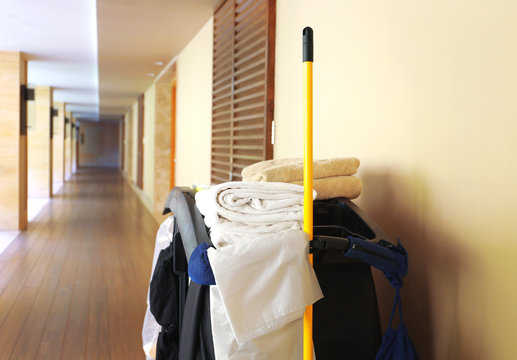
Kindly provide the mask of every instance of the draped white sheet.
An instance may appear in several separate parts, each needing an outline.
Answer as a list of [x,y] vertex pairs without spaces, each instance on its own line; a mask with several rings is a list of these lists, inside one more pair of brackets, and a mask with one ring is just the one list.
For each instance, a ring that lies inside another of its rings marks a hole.
[[216,249],[212,248],[208,250],[208,255],[217,285],[211,288],[211,304],[212,326],[216,355],[217,359],[299,359],[302,346],[301,330],[303,325],[300,319],[306,307],[323,297],[322,293],[313,269],[308,260],[308,237],[303,231],[291,230],[278,234],[272,234],[269,239],[251,239]]

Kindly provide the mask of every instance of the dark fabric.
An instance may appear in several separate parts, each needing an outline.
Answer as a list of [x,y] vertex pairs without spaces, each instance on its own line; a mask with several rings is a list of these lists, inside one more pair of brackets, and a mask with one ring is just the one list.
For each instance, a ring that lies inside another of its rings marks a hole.
[[[374,359],[379,360],[390,359],[418,359],[415,349],[409,338],[407,330],[403,323],[399,291],[403,284],[403,278],[408,272],[408,254],[398,239],[397,246],[384,240],[383,231],[375,224],[354,204],[340,198],[314,202],[314,234],[347,238],[351,242],[347,251],[329,250],[314,252],[314,268],[325,297],[314,305],[314,341],[317,360],[345,358],[350,359]],[[381,341],[381,331],[374,286],[371,277],[370,265],[381,270],[397,292],[389,327]],[[400,324],[396,331],[391,327],[393,314],[398,303],[400,311]],[[357,269],[367,269],[370,278],[360,273]],[[368,318],[364,313],[376,314],[373,318]],[[365,291],[368,287],[372,291]]]
[[157,344],[157,353],[156,360],[173,360],[178,359],[181,323],[188,285],[187,264],[180,234],[175,227],[172,243],[160,252],[151,281],[149,298],[150,302],[150,310],[156,320],[162,327]]
[[377,268],[383,272],[393,287],[400,288],[403,283],[402,279],[407,274],[408,268],[408,259],[407,252],[399,240],[397,246],[382,240],[378,243],[372,242],[351,236],[348,238],[350,242],[349,250],[343,254],[347,257],[363,261]]
[[[163,259],[160,263],[160,270],[155,270],[156,278],[151,289],[154,304],[151,308],[151,312],[162,319],[163,323],[157,320],[159,324],[163,326],[157,343],[157,360],[173,360],[177,359],[188,360],[215,360],[212,336],[210,313],[209,287],[192,282],[189,284],[187,271],[190,266],[189,260],[192,252],[199,244],[206,243],[211,245],[207,229],[201,215],[195,205],[193,189],[175,187],[171,192],[167,201],[166,210],[174,213],[175,221],[172,250],[164,251]],[[171,270],[171,257],[173,266]]]
[[[381,270],[384,274],[390,283],[396,290],[396,294],[388,328],[383,336],[381,345],[375,358],[377,360],[417,360],[418,356],[415,348],[410,338],[406,327],[402,320],[402,309],[400,295],[400,289],[403,284],[403,278],[408,272],[408,253],[397,238],[397,246],[383,240],[377,243],[371,242],[358,238],[349,236],[350,244],[349,250],[343,254],[347,257],[360,260]],[[394,314],[398,305],[399,308],[400,322],[397,329],[393,329],[392,324]]]
[[176,227],[174,234],[174,239],[173,244],[174,248],[173,257],[173,272],[177,277],[179,281],[179,286],[177,295],[178,311],[178,318],[177,323],[178,325],[178,329],[181,329],[183,316],[187,294],[189,284],[188,275],[188,265],[182,240],[181,235]]
[[[317,360],[334,360],[339,359],[362,360],[373,360],[381,342],[382,332],[375,288],[370,266],[362,262],[344,257],[342,251],[326,249],[314,253],[314,269],[325,297],[313,305],[313,337],[316,356]],[[369,228],[350,207],[346,206],[338,199],[314,201],[314,234],[331,236],[346,237],[353,233],[368,236],[374,235]]]
[[181,332],[179,358],[181,360],[211,360],[215,359],[211,325],[209,287],[192,282],[188,291]]
[[178,282],[173,273],[172,269],[173,267],[173,246],[171,245],[161,251],[157,260],[150,284],[150,291],[149,295],[150,305],[150,310],[157,322],[162,326],[176,323],[178,315],[176,310],[177,306],[174,302],[169,301],[170,298],[174,297],[178,290]]
[[207,253],[207,249],[211,247],[206,243],[202,243],[194,250],[192,254],[189,262],[188,273],[192,281],[193,281],[201,285],[214,285],[216,284],[214,275],[211,268]]
[[[400,290],[398,287],[395,298],[388,328],[383,337],[382,342],[376,357],[375,360],[418,360],[419,358],[416,350],[410,338],[406,327],[402,320],[402,308],[400,296]],[[393,319],[398,304],[400,321],[397,329],[393,329],[392,324]]]
[[373,360],[380,344],[382,331],[379,316],[375,288],[370,266],[367,264],[346,259],[341,253],[328,251],[314,258],[314,269],[325,297],[313,305],[313,338],[317,360],[332,360],[345,358],[351,360]]
[[[402,308],[400,294],[400,289],[403,284],[403,277],[408,273],[408,256],[407,252],[399,240],[397,240],[397,246],[382,240],[378,243],[369,242],[355,237],[349,237],[350,243],[350,249],[343,254],[347,257],[361,260],[381,270],[384,274],[392,286],[396,289],[396,293],[388,328],[383,336],[381,345],[376,356],[375,360],[418,360],[418,356],[415,348],[409,336],[408,331],[402,319]],[[392,324],[394,315],[398,305],[400,321],[397,329],[393,329]]]
[[159,334],[157,342],[156,353],[156,360],[174,360],[178,359],[179,346],[178,343],[178,335],[177,330],[172,331],[168,331],[163,329]]

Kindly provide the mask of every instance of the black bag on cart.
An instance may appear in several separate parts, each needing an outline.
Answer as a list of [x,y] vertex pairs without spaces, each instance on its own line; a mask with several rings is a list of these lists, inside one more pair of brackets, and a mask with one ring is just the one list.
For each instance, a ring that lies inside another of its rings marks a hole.
[[155,319],[162,328],[157,341],[156,360],[173,360],[178,358],[179,346],[179,334],[181,327],[182,316],[188,287],[187,262],[180,235],[176,224],[175,223],[173,238],[171,244],[160,252],[151,280],[149,293],[150,309]]
[[173,240],[170,246],[160,253],[150,285],[150,303],[151,311],[157,321],[162,327],[158,340],[156,360],[215,360],[211,327],[210,310],[209,287],[194,283],[188,284],[188,263],[193,250],[201,243],[211,243],[208,233],[201,215],[195,206],[194,193],[190,188],[183,188],[175,187],[170,192],[165,205],[164,214],[172,212],[175,218]]
[[[374,360],[382,338],[382,331],[375,288],[370,265],[364,262],[347,258],[343,254],[344,249],[328,248],[314,251],[314,269],[325,297],[313,305],[313,336],[316,359],[321,360],[332,360],[344,358],[352,360]],[[341,198],[326,200],[314,201],[314,235],[326,235],[344,238],[351,235],[360,235],[365,238],[375,239],[380,231],[376,225],[357,207],[350,200]]]

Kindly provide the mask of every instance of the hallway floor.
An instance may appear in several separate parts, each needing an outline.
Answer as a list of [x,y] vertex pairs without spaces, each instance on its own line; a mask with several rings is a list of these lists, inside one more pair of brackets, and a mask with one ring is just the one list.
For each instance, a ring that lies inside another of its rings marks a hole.
[[158,225],[117,170],[92,168],[80,170],[42,210],[23,232],[0,254],[0,359],[112,359],[116,360],[144,359],[145,355],[141,349],[141,331],[145,309],[155,236]]

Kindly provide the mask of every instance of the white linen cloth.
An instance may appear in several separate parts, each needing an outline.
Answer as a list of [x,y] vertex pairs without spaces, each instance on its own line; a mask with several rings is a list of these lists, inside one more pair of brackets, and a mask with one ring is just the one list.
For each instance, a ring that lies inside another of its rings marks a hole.
[[[205,216],[205,224],[211,228],[211,240],[215,247],[222,247],[248,238],[252,236],[258,238],[268,238],[270,234],[293,229],[301,229],[303,225],[303,186],[285,183],[265,182],[227,182],[196,193],[196,204],[201,213]],[[313,191],[313,199],[317,192]]]
[[[150,310],[149,301],[149,290],[148,288],[147,305],[142,332],[143,349],[146,356],[146,360],[154,359],[151,353],[151,350],[156,348],[159,333],[161,330],[161,326],[156,321]],[[164,249],[171,243],[174,229],[174,217],[170,216],[161,224],[157,232],[154,251],[151,274],[151,279],[154,271],[159,254]]]
[[[221,300],[236,342],[239,345],[263,335],[279,329],[302,316],[306,307],[323,297],[322,293],[313,269],[308,260],[308,235],[301,230],[291,230],[272,235],[266,240],[250,239],[216,249],[210,248],[207,252],[217,285]],[[260,349],[270,353],[276,349]],[[214,347],[217,347],[216,340],[217,334],[214,338]],[[217,309],[212,309],[211,314],[217,313]],[[219,326],[212,320],[212,326]],[[269,357],[279,359],[284,357]]]
[[215,358],[217,360],[273,360],[277,359],[286,360],[299,360],[303,358],[303,318],[296,319],[279,329],[240,344],[237,343],[233,333],[217,286],[210,286],[210,301],[211,319]]
[[299,230],[303,228],[303,221],[284,221],[279,223],[256,225],[233,222],[226,222],[214,225],[210,229],[210,234],[211,240],[215,247],[218,248],[240,242],[250,238],[258,240],[268,240],[272,235],[279,234],[288,230]]

